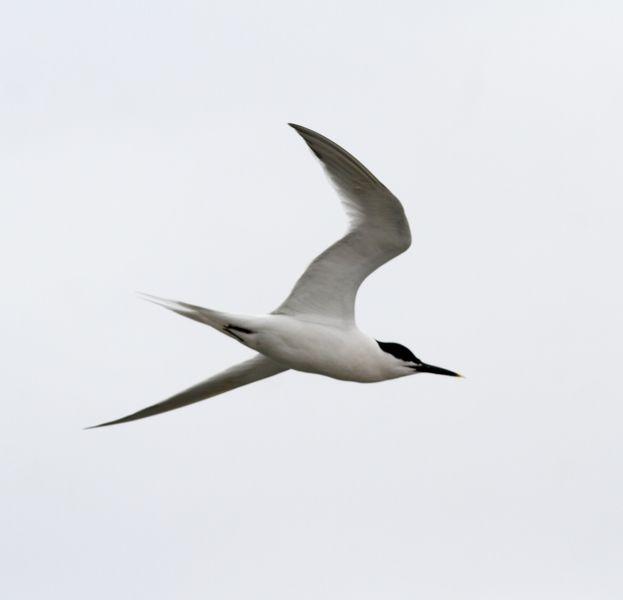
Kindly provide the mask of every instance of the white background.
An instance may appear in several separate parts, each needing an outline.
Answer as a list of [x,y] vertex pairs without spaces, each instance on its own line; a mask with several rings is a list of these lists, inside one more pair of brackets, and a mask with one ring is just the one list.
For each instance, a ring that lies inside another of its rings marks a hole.
[[[314,2],[22,2],[3,5],[0,21],[0,212],[2,415],[0,426],[0,594],[4,599],[175,599],[622,599],[623,521],[621,372],[622,10],[619,2]],[[342,232],[345,222],[338,200],[301,139],[284,124],[289,120],[317,129],[352,151],[403,201],[414,234],[413,248],[371,277],[361,290],[357,322],[376,339],[401,342],[426,361],[465,373],[465,381],[426,375],[366,386],[291,372],[176,412],[115,428],[83,432],[82,427],[133,412],[250,355],[248,350],[211,330],[135,299],[134,289],[231,311],[262,313],[277,307],[309,260]]]

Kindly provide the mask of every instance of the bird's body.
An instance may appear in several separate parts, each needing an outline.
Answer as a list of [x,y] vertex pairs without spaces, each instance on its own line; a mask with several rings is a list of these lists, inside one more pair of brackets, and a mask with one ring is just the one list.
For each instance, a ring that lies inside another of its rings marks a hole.
[[273,314],[256,316],[231,314],[141,294],[145,299],[210,326],[236,340],[286,368],[323,375],[342,380],[361,382],[376,382],[411,374],[412,370],[398,363],[393,356],[382,350],[377,341],[360,331],[354,323],[318,322],[309,315],[302,318],[287,315]]
[[233,330],[244,344],[265,356],[291,369],[328,376],[336,379],[360,382],[376,382],[401,376],[408,373],[380,348],[376,341],[363,333],[354,325],[339,327],[331,324],[314,322],[284,315],[269,315],[258,317],[246,317],[238,321],[249,333]]
[[299,279],[287,299],[272,314],[261,316],[238,315],[147,295],[142,295],[147,299],[184,316],[214,328],[256,351],[256,357],[232,367],[168,399],[122,418],[102,424],[97,427],[131,421],[175,409],[216,395],[290,369],[328,376],[336,379],[368,383],[381,381],[423,372],[457,376],[454,372],[423,363],[409,350],[400,344],[377,341],[361,332],[355,322],[354,310],[357,291],[365,278],[380,266],[408,249],[411,243],[411,233],[402,206],[396,197],[354,157],[329,139],[307,128],[292,125],[303,138],[322,164],[340,194],[351,222],[347,233],[314,260]]
[[273,360],[296,370],[328,376],[335,379],[368,383],[381,381],[398,377],[407,373],[392,357],[383,352],[375,340],[366,335],[353,325],[342,328],[332,325],[303,320],[288,316],[272,315],[260,322],[263,328],[258,327],[258,334],[242,337],[250,347]]

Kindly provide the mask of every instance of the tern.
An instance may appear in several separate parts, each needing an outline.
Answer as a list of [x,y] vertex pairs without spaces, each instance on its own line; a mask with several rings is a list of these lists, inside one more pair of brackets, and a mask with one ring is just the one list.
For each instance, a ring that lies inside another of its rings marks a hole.
[[410,228],[400,201],[357,159],[331,140],[306,127],[290,124],[303,139],[320,162],[338,192],[349,220],[349,226],[344,236],[315,258],[300,277],[286,300],[269,315],[255,316],[229,313],[144,294],[140,296],[176,313],[211,327],[255,351],[255,357],[231,367],[167,399],[126,416],[90,427],[96,428],[134,421],[183,407],[278,374],[290,369],[356,382],[377,382],[422,373],[461,377],[458,373],[422,362],[406,347],[398,343],[377,341],[359,330],[355,321],[355,300],[360,285],[376,269],[407,250],[411,244]]

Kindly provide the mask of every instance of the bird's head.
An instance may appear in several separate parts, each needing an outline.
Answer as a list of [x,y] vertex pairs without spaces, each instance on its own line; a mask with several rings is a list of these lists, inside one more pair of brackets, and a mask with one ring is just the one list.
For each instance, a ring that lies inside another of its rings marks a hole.
[[427,364],[418,359],[410,350],[401,344],[389,342],[377,342],[380,348],[383,352],[393,357],[392,366],[396,373],[396,377],[420,373],[429,373],[457,377],[462,377],[460,374],[443,368]]

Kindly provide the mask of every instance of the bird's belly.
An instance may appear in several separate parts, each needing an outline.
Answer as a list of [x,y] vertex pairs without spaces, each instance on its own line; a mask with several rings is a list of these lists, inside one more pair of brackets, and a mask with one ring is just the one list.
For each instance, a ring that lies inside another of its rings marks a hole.
[[267,328],[256,336],[254,347],[257,351],[290,368],[301,371],[325,375],[337,379],[362,382],[374,382],[386,379],[377,362],[368,339],[359,332],[350,332],[320,325],[299,322],[291,326],[274,327]]

